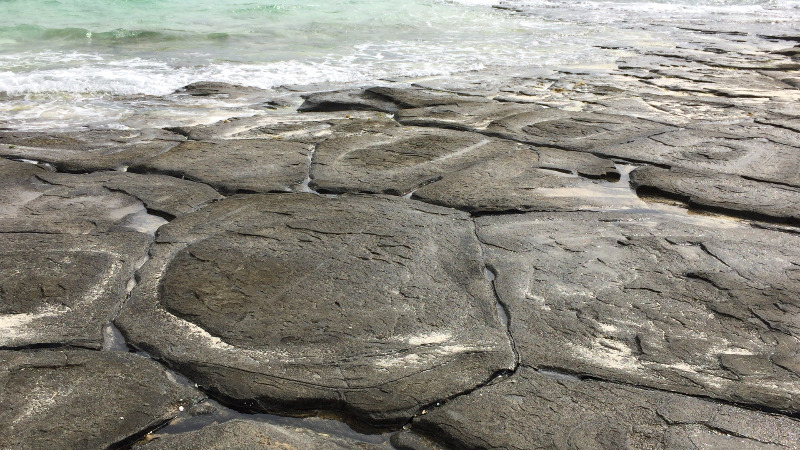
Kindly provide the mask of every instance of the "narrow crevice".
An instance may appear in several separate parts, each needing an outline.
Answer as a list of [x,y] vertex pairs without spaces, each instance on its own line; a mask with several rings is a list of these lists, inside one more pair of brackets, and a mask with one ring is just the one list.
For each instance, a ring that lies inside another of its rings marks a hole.
[[164,427],[172,421],[175,417],[165,419],[161,420],[124,439],[107,447],[108,450],[127,450],[132,448],[136,444],[146,438],[150,434]]
[[36,350],[52,349],[75,350],[98,350],[98,345],[90,343],[83,344],[76,342],[73,343],[40,343],[16,346],[0,346],[0,351],[13,351]]

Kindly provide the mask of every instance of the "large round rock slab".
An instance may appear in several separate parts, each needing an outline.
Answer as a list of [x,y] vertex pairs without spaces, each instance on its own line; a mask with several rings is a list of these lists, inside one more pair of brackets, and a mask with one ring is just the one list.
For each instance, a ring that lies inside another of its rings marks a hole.
[[497,372],[514,366],[514,358],[505,327],[497,317],[495,299],[483,272],[480,247],[468,214],[403,199],[371,196],[344,196],[332,199],[311,194],[234,196],[176,220],[161,229],[151,260],[142,269],[140,282],[117,323],[134,345],[147,349],[221,397],[260,409],[342,409],[373,422],[405,421],[422,406],[475,387]]

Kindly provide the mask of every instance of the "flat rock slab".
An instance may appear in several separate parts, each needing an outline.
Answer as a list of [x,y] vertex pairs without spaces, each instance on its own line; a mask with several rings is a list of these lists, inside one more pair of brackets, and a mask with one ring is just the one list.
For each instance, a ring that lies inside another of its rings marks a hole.
[[0,282],[0,347],[19,347],[37,345],[63,344],[95,348],[103,347],[103,330],[126,298],[128,283],[132,280],[137,261],[145,257],[152,238],[141,233],[122,232],[87,236],[0,233],[0,273],[4,274]]
[[456,171],[486,159],[502,154],[514,153],[524,147],[519,144],[487,137],[476,133],[415,127],[388,128],[379,132],[331,138],[319,144],[314,155],[314,162],[311,169],[311,186],[321,191],[338,193],[351,192],[406,194],[450,172]]
[[669,170],[645,165],[631,172],[631,184],[639,193],[660,195],[680,200],[693,207],[731,214],[800,224],[800,188],[750,180],[734,175],[718,174],[680,169]]
[[467,131],[484,131],[493,121],[518,114],[545,109],[541,106],[504,102],[473,102],[465,101],[456,104],[411,108],[398,111],[395,115],[395,120],[404,125],[446,128]]
[[497,275],[495,285],[499,297],[509,308],[510,327],[523,363],[538,368],[549,368],[611,380],[795,412],[800,411],[800,295],[800,235],[752,228],[730,220],[663,214],[533,213],[513,216],[477,218],[479,239],[485,243],[487,263]]
[[298,187],[305,179],[310,161],[311,146],[301,143],[254,139],[232,139],[209,141],[186,141],[167,152],[145,162],[132,166],[130,170],[139,173],[154,173],[181,177],[208,184],[224,194],[243,192],[285,192]]
[[77,172],[100,170],[113,170],[126,167],[164,152],[185,139],[181,135],[158,129],[143,129],[141,130],[90,130],[61,133],[35,132],[0,132],[0,156],[14,158],[23,158],[51,163],[62,171]]
[[513,115],[493,121],[486,129],[485,132],[504,138],[541,146],[545,146],[578,151],[593,151],[599,147],[605,147],[612,144],[628,142],[637,138],[648,136],[673,129],[672,127],[647,120],[618,115],[567,111],[549,108]]
[[483,272],[480,249],[470,218],[464,213],[397,198],[346,196],[330,199],[308,194],[258,195],[232,197],[182,217],[161,228],[150,260],[140,272],[140,282],[116,323],[133,345],[151,352],[222,398],[263,410],[310,409],[342,409],[365,420],[376,422],[403,422],[422,406],[475,387],[498,371],[512,369],[515,361],[504,323],[497,317],[495,299]]
[[440,437],[456,448],[472,449],[485,448],[526,449],[538,448],[565,449],[629,448],[668,449],[726,448],[747,449],[796,449],[800,444],[800,422],[784,416],[763,413],[678,394],[643,389],[599,381],[559,379],[544,376],[524,366],[511,379],[496,383],[468,395],[457,398],[416,418],[412,428]]
[[478,163],[457,172],[445,175],[440,180],[424,186],[414,192],[412,198],[439,205],[446,206],[473,212],[540,211],[578,211],[638,207],[642,202],[629,190],[627,183],[588,179],[584,177],[619,179],[620,175],[612,162],[587,153],[542,149],[543,150],[521,149],[515,152]]
[[156,434],[141,447],[149,450],[168,449],[192,449],[201,448],[205,450],[217,449],[221,450],[250,448],[255,449],[296,449],[347,450],[355,448],[369,450],[385,449],[386,447],[369,444],[307,429],[246,420],[234,420],[222,423],[216,423],[195,431],[176,434]]
[[208,185],[163,175],[145,175],[123,172],[96,172],[89,174],[81,175],[58,173],[47,173],[39,174],[38,178],[50,184],[70,187],[74,189],[89,188],[100,186],[114,192],[120,192],[130,195],[144,204],[147,209],[172,218],[194,211],[213,201],[219,200],[223,198],[220,194]]
[[[151,232],[165,221],[161,218],[148,215],[144,205],[135,197],[108,189],[100,184],[85,184],[79,187],[54,184],[44,181],[47,177],[55,175],[37,166],[21,162],[0,159],[0,198],[5,206],[0,209],[0,232],[25,233],[78,234],[125,230]],[[78,175],[61,175],[63,180]]]
[[80,350],[41,350],[37,351],[0,351],[0,441],[3,448],[28,449],[55,448],[106,448],[153,429],[177,415],[180,410],[204,398],[199,392],[179,383],[159,365],[149,359],[127,353]]
[[610,145],[595,149],[593,153],[607,157],[646,162],[651,164],[742,176],[751,179],[800,187],[800,134],[788,129],[746,122],[733,124],[715,124],[695,125],[690,128],[675,130],[636,139],[626,143]]
[[452,105],[464,102],[477,103],[491,101],[484,97],[427,89],[417,88],[372,87],[373,88],[323,92],[304,95],[304,102],[297,110],[301,112],[320,112],[366,110],[393,113],[400,109],[417,108],[441,105]]

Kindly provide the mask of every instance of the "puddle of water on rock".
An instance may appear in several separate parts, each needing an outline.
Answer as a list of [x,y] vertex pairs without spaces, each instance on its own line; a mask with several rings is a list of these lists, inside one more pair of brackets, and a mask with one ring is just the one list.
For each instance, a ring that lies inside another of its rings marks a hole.
[[234,420],[242,420],[258,422],[287,427],[305,429],[320,433],[349,439],[381,448],[393,449],[389,441],[394,431],[384,432],[376,434],[367,434],[356,431],[344,422],[323,416],[307,417],[292,417],[267,414],[251,414],[241,413],[226,407],[213,400],[207,400],[191,410],[186,412],[172,420],[169,424],[146,437],[144,441],[156,439],[161,435],[177,434],[199,430],[216,423],[222,423]]

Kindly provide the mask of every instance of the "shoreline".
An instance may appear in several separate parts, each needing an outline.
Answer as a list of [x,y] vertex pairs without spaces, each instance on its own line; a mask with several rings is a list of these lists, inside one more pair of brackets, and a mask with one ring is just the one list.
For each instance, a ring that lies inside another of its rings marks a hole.
[[[800,281],[800,34],[767,39],[699,28],[696,43],[668,51],[631,51],[612,68],[481,72],[328,90],[302,89],[277,98],[272,92],[221,83],[196,83],[183,89],[185,97],[233,99],[263,113],[191,126],[175,121],[168,126],[62,132],[0,131],[0,197],[7,207],[0,215],[0,267],[9,278],[0,286],[7,302],[0,314],[0,382],[18,387],[0,402],[0,441],[23,447],[53,442],[90,447],[255,445],[264,441],[307,447],[428,448],[662,446],[678,449],[692,445],[800,447],[800,329],[796,320]],[[378,437],[351,431],[329,417],[381,432]],[[299,422],[267,414],[320,416]]]

